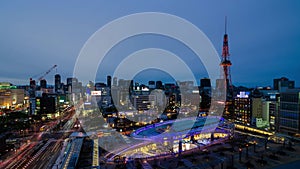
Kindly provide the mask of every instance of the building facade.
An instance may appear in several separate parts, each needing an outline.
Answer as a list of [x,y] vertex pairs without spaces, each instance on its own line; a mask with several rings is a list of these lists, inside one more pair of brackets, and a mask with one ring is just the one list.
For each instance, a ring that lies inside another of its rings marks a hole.
[[1,83],[0,84],[0,107],[3,108],[9,109],[12,108],[16,108],[22,106],[24,103],[25,93],[24,89],[19,89],[15,86],[9,83],[3,82]]
[[249,96],[250,92],[241,91],[240,94],[238,94],[234,101],[234,108],[235,106],[234,113],[234,121],[237,123],[245,125],[250,125],[251,123],[251,110],[252,104],[251,99]]
[[290,89],[280,94],[280,104],[278,117],[279,123],[279,132],[290,134],[299,134],[300,132],[300,124],[299,126],[300,120],[300,89]]

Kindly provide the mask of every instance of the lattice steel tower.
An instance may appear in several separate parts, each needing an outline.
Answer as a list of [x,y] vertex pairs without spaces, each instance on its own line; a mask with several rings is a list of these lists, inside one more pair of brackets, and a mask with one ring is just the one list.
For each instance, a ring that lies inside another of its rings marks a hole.
[[223,78],[224,78],[227,91],[226,90],[227,94],[226,100],[229,98],[227,97],[232,97],[233,93],[231,78],[230,67],[232,64],[229,58],[230,54],[229,53],[228,39],[227,28],[227,19],[225,16],[225,32],[223,41],[222,56],[221,62],[220,65],[223,69]]

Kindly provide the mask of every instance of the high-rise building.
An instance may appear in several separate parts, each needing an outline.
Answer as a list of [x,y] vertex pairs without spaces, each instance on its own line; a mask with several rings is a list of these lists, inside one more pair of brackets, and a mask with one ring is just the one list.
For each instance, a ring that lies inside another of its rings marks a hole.
[[199,93],[201,97],[200,106],[200,112],[206,112],[206,114],[209,110],[211,103],[211,82],[209,78],[202,78],[204,79],[200,79],[200,82]]
[[252,91],[251,95],[252,101],[252,107],[251,124],[259,128],[267,128],[271,130],[271,131],[275,131],[278,127],[278,117],[277,119],[278,114],[279,92],[275,90],[271,90],[271,89],[267,87],[268,88],[256,88],[256,89]]
[[162,81],[156,81],[156,89],[163,89],[164,87]]
[[272,102],[273,101],[269,101],[264,99],[262,103],[262,123],[258,124],[257,122],[257,127],[264,127],[269,128],[270,124],[270,120],[269,122],[270,118],[269,119],[270,115],[270,106]]
[[[97,103],[100,107],[104,107],[109,106],[112,102],[111,91],[111,87],[109,87],[104,83],[100,82],[96,82],[98,83],[95,83],[95,91],[98,91],[102,94],[94,96],[96,99]],[[116,93],[114,91],[113,95],[114,94]],[[116,95],[114,95],[115,98]],[[114,89],[115,91],[115,88]]]
[[242,91],[237,95],[237,96],[234,101],[234,108],[235,106],[234,113],[234,118],[235,122],[245,125],[250,125],[251,123],[251,109],[252,104],[251,103],[251,99],[249,96],[250,92]]
[[111,93],[112,103],[116,106],[118,107],[120,103],[120,90],[118,86],[114,85],[111,87]]
[[95,83],[95,90],[99,90],[98,91],[105,87],[106,87],[108,86],[104,83],[102,82],[99,82]]
[[36,101],[35,97],[36,85],[36,81],[31,78],[30,77],[29,92],[29,107],[30,105],[29,109],[31,110],[29,110],[31,115],[36,114]]
[[160,90],[154,90],[151,92],[151,96],[152,94],[155,98],[156,99],[152,99],[156,101],[154,104],[157,109],[157,110],[160,114],[164,109],[166,105],[167,99],[165,93],[164,95],[164,91]]
[[278,116],[279,124],[278,128],[279,132],[281,132],[289,134],[300,134],[300,89],[289,89],[284,92],[280,93],[280,107]]
[[204,89],[207,88],[211,88],[211,82],[209,78],[202,78],[204,79],[200,79],[200,87]]
[[251,94],[252,100],[251,99],[252,103],[251,117],[252,119],[251,118],[252,125],[254,125],[255,127],[257,119],[262,119],[263,113],[263,109],[262,105],[264,100],[263,96],[258,89],[254,89]]
[[155,81],[149,81],[148,83],[149,89],[155,89]]
[[110,87],[111,89],[111,84],[112,80],[111,76],[107,76],[107,87]]
[[279,123],[278,118],[279,101],[271,101],[269,105],[269,127],[271,131],[278,131],[278,127]]
[[37,99],[37,108],[39,108],[38,113],[42,115],[53,114],[53,115],[57,112],[58,108],[58,104],[57,95],[53,94],[47,94],[43,93],[42,97],[35,98]]
[[30,79],[30,89],[31,89],[35,90],[36,86],[36,81],[31,78]]
[[61,89],[61,76],[58,74],[56,74],[55,77],[55,91],[56,93],[60,91]]
[[71,89],[79,87],[79,83],[77,78],[67,78],[67,84],[66,84],[68,87],[68,92],[70,93],[74,91]]
[[256,119],[262,118],[263,110],[262,111],[263,98],[259,97],[260,98],[253,97],[252,100],[252,116],[251,114],[252,119],[251,122],[252,120],[252,125],[256,125]]
[[67,78],[67,85],[73,86],[72,85],[73,78]]
[[137,110],[148,110],[150,109],[152,104],[150,103],[154,101],[155,97],[151,96],[150,98],[150,95],[134,95],[132,98],[133,105],[136,109]]
[[291,81],[287,78],[285,77],[281,77],[283,78],[275,79],[273,81],[273,86],[274,90],[278,90],[279,92],[283,92],[288,89],[291,89],[295,88],[295,81]]
[[252,106],[251,104],[252,109],[251,114],[251,124],[259,128],[267,128],[271,125],[269,123],[270,121],[270,106],[272,106],[272,101],[269,101],[263,98],[262,97],[258,98],[253,97],[251,100],[252,102]]
[[47,87],[47,81],[45,79],[41,79],[43,80],[40,80],[40,87],[44,89],[48,88]]
[[118,84],[119,87],[122,88],[126,88],[126,90],[129,90],[130,87],[133,86],[133,82],[134,81],[130,80],[119,79]]
[[117,86],[118,85],[117,82],[118,81],[116,76],[115,78],[114,76],[113,81],[113,86]]

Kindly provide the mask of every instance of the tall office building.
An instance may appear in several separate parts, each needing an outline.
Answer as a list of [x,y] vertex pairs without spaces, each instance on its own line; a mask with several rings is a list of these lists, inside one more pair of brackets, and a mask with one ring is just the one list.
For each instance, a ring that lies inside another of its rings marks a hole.
[[279,122],[278,117],[279,101],[271,101],[269,105],[269,127],[271,131],[278,131]]
[[155,89],[155,81],[149,81],[148,83],[149,89]]
[[252,125],[256,125],[256,120],[262,118],[263,110],[262,111],[263,98],[259,97],[253,97],[252,100],[252,116],[251,114],[252,120],[251,119]]
[[30,89],[35,90],[36,86],[36,81],[31,78],[30,79]]
[[251,103],[252,101],[252,108],[251,106],[252,112],[251,118],[252,125],[256,125],[256,121],[257,119],[261,119],[263,115],[263,107],[262,107],[264,99],[263,100],[263,96],[258,89],[254,89],[254,91],[252,91],[252,98]]
[[250,125],[251,123],[251,108],[252,104],[251,103],[251,99],[249,96],[250,92],[241,91],[237,96],[235,99],[234,104],[235,109],[234,110],[234,118],[235,122],[245,125]]
[[111,89],[111,84],[112,80],[111,76],[107,76],[107,87],[110,87]]
[[289,134],[300,134],[300,89],[289,89],[284,92],[280,93],[280,107],[278,116],[279,124],[279,132],[281,132]]
[[209,78],[202,78],[204,79],[200,79],[200,84],[199,93],[201,97],[200,106],[200,112],[208,112],[211,105],[211,82]]
[[37,103],[37,113],[43,115],[50,114],[54,115],[58,110],[58,99],[56,94],[45,94],[45,93],[40,97],[35,98],[37,99],[36,105]]
[[136,110],[149,110],[151,107],[151,102],[155,101],[154,100],[154,97],[150,97],[150,95],[134,95],[133,97],[132,95],[132,100],[133,106],[134,106]]
[[122,88],[126,88],[126,90],[130,90],[128,89],[133,86],[133,82],[134,81],[130,80],[119,79],[118,84],[119,87]]
[[47,81],[45,79],[41,79],[43,80],[40,80],[40,87],[44,89],[48,88],[47,87]]
[[72,92],[72,88],[75,88],[80,86],[77,78],[67,78],[67,84],[65,84],[69,87],[71,87],[71,90],[68,92]]
[[281,77],[283,78],[275,79],[273,81],[273,86],[274,90],[278,90],[279,92],[283,92],[287,90],[287,89],[291,89],[295,88],[295,81],[291,81],[287,78],[285,77]]
[[56,74],[55,77],[55,92],[59,92],[57,91],[61,90],[61,76],[58,74]]
[[29,90],[29,94],[30,98],[34,98],[35,97],[36,85],[36,81],[31,78],[30,79]]
[[95,84],[95,90],[99,91],[103,88],[108,86],[104,83],[102,82],[98,82],[96,83]]
[[204,79],[200,79],[200,87],[203,88],[211,88],[211,82],[209,78],[202,78]]
[[117,77],[114,77],[113,80],[113,86],[117,86],[118,85],[117,82],[118,81]]
[[73,86],[72,85],[73,78],[67,78],[67,85]]
[[164,89],[164,87],[162,81],[156,81],[156,89]]
[[273,108],[273,102],[271,101],[269,101],[263,98],[252,98],[252,106],[251,104],[252,109],[251,114],[251,124],[259,128],[266,128],[270,127],[270,110],[274,109]]

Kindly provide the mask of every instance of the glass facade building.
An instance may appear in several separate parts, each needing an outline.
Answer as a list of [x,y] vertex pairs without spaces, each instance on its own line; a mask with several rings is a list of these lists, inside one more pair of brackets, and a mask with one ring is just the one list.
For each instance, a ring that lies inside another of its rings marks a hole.
[[300,91],[299,89],[295,89],[293,90],[289,90],[285,92],[281,93],[280,98],[280,107],[278,117],[279,115],[279,131],[282,132],[292,134],[300,133],[300,124],[299,126],[300,118],[300,108],[299,110],[300,104]]

